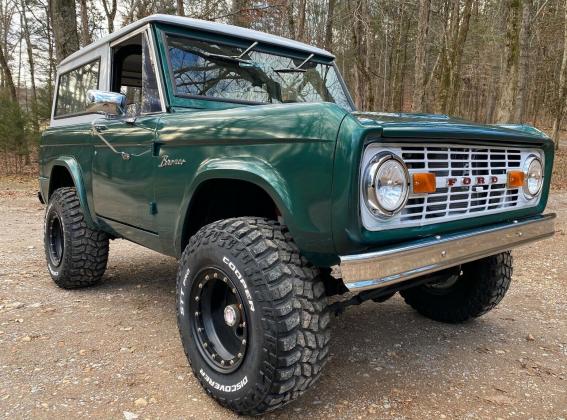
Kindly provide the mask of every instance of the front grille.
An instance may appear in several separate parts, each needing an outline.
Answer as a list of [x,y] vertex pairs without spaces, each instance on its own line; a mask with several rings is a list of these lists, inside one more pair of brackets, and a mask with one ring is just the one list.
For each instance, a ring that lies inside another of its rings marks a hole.
[[[419,172],[426,172],[435,173],[437,180],[437,191],[431,194],[417,195],[410,195],[406,208],[401,212],[400,222],[425,221],[453,216],[461,216],[517,207],[520,194],[519,189],[507,189],[507,171],[521,169],[522,153],[520,149],[502,148],[485,148],[452,146],[444,147],[414,146],[401,146],[401,156],[407,165],[410,173]],[[448,179],[461,179],[462,177],[481,178],[496,181],[487,185],[458,185],[448,186]]]
[[[419,194],[410,191],[408,202],[401,212],[390,218],[376,218],[365,205],[360,206],[363,225],[370,230],[384,230],[426,225],[507,212],[537,206],[541,197],[531,200],[526,198],[521,188],[507,188],[507,180],[508,172],[522,170],[525,162],[532,154],[544,159],[541,149],[528,148],[443,144],[406,143],[388,144],[373,142],[365,149],[361,165],[362,172],[376,154],[382,152],[390,152],[398,156],[406,163],[410,175],[416,173],[434,173],[436,177],[436,189],[435,193]],[[361,204],[365,198],[362,189],[360,194]]]

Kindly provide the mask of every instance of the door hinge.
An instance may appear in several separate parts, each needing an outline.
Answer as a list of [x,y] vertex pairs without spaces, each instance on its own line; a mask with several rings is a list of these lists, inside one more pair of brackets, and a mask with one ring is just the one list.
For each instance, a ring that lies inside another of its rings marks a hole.
[[157,214],[157,203],[155,202],[151,202],[150,201],[149,206],[150,215],[154,215]]

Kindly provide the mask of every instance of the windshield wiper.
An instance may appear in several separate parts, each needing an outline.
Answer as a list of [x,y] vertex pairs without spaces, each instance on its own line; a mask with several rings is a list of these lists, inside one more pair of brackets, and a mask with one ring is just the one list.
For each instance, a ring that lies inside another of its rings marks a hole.
[[306,70],[302,68],[302,67],[314,57],[314,54],[310,54],[299,66],[294,67],[286,68],[273,69],[274,72],[279,73],[291,73],[298,72],[302,73],[307,71]]
[[211,53],[205,53],[207,58],[211,58],[218,59],[226,61],[241,63],[250,64],[252,60],[247,60],[242,58],[255,47],[258,45],[258,41],[256,41],[248,47],[244,52],[237,56],[233,56],[221,54]]

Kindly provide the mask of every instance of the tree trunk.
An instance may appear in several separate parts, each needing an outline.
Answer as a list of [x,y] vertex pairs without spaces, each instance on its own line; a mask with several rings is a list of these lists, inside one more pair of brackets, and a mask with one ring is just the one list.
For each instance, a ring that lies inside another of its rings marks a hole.
[[453,114],[455,110],[457,96],[460,83],[460,74],[461,64],[465,43],[467,38],[472,10],[472,4],[473,0],[465,0],[461,17],[461,6],[460,0],[452,0],[445,11],[445,16],[446,22],[443,37],[443,43],[440,72],[440,86],[439,101],[441,111],[448,114]]
[[415,52],[415,69],[414,88],[412,104],[412,112],[425,112],[426,108],[425,95],[426,65],[426,60],[427,38],[429,27],[429,17],[431,0],[420,0],[418,23]]
[[104,9],[107,21],[107,25],[109,33],[115,32],[114,31],[114,20],[116,15],[117,9],[117,0],[111,0],[112,2],[110,6],[109,6],[107,2],[109,0],[102,0],[103,9]]
[[528,95],[527,91],[528,87],[527,81],[528,75],[530,55],[530,46],[531,28],[533,8],[533,0],[523,0],[522,11],[522,20],[520,32],[519,45],[518,84],[513,117],[514,121],[521,123],[524,121],[526,109],[526,102]]
[[50,0],[51,13],[55,42],[57,62],[61,62],[66,57],[79,49],[79,38],[77,29],[76,14],[76,8],[74,0]]
[[13,101],[17,102],[17,97],[15,85],[13,79],[12,73],[7,61],[4,51],[3,46],[0,46],[0,67],[2,70],[4,77],[4,82]]
[[501,82],[502,90],[498,106],[496,120],[497,123],[507,123],[512,119],[514,111],[515,99],[517,94],[518,82],[519,49],[520,35],[520,16],[521,0],[507,0],[506,7],[508,12],[505,49],[505,65],[501,75]]
[[232,0],[232,5],[231,24],[242,27],[250,27],[250,20],[247,12],[249,5],[248,0]]
[[25,41],[28,58],[28,62],[30,69],[30,77],[32,100],[32,123],[33,129],[36,134],[39,132],[38,114],[38,108],[37,93],[35,79],[35,63],[33,55],[33,46],[31,40],[28,22],[26,12],[26,5],[24,0],[20,0],[21,12],[21,25]]
[[181,16],[185,16],[184,4],[184,0],[177,0],[177,5],[176,9],[177,15]]
[[82,46],[89,45],[92,41],[89,28],[88,8],[87,4],[87,0],[80,0],[80,6],[81,28],[81,34],[80,32]]
[[329,51],[332,51],[333,21],[335,5],[336,0],[328,0],[328,4],[326,22],[325,33],[324,48]]
[[297,34],[296,38],[301,41],[305,41],[305,31],[306,9],[306,0],[299,0],[298,11],[298,21]]
[[565,2],[564,37],[563,42],[563,52],[560,72],[559,77],[559,90],[557,96],[558,102],[556,108],[556,112],[553,127],[552,134],[556,149],[559,149],[560,137],[560,131],[561,125],[565,112],[565,103],[567,99],[567,22],[567,0]]

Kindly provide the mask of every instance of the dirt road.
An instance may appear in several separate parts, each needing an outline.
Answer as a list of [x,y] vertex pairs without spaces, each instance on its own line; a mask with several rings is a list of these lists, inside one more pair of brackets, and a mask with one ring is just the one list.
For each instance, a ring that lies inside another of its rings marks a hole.
[[[71,292],[58,289],[50,279],[45,266],[42,242],[43,207],[34,196],[33,184],[21,184],[0,180],[0,418],[73,418],[91,416],[101,418],[204,418],[235,417],[207,397],[191,374],[181,347],[176,327],[174,298],[176,261],[122,240],[114,241],[104,283],[99,287]],[[567,193],[555,193],[548,209],[559,213],[558,232],[554,239],[515,251],[515,270],[512,288],[498,308],[475,322],[457,326],[439,324],[416,315],[398,296],[383,304],[369,303],[349,310],[332,324],[332,354],[321,381],[301,399],[268,418],[366,418],[567,418],[567,203]]]

